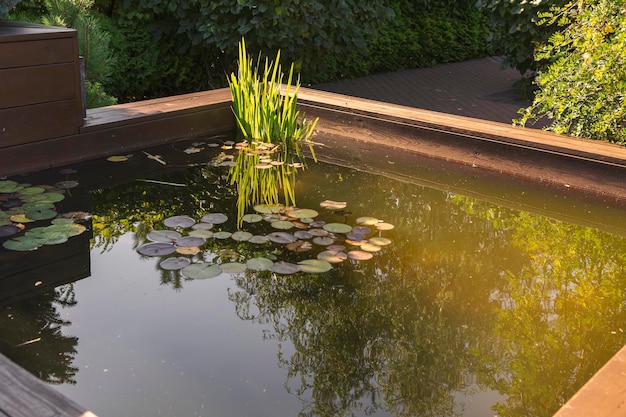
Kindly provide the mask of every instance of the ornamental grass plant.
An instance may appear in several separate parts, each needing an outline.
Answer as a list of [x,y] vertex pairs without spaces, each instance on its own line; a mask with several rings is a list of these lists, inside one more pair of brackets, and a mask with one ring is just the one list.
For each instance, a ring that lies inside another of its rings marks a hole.
[[318,120],[309,121],[297,108],[298,81],[293,85],[294,64],[290,68],[287,81],[284,85],[280,61],[280,50],[272,63],[266,58],[260,73],[261,56],[255,63],[246,50],[245,39],[239,43],[238,69],[237,74],[232,73],[228,80],[232,98],[232,107],[239,130],[238,152],[234,164],[230,169],[229,176],[232,185],[236,185],[238,196],[238,218],[240,222],[248,206],[255,204],[279,205],[281,192],[286,205],[295,205],[295,185],[297,170],[306,168],[306,159],[302,148],[307,145],[315,160],[311,139]]

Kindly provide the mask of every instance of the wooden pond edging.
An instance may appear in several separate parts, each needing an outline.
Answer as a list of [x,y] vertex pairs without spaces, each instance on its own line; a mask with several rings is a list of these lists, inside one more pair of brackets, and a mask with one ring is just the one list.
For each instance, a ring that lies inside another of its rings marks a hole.
[[0,354],[0,416],[5,417],[97,417],[96,415],[67,398],[41,381],[30,373]]
[[[626,206],[626,147],[600,142],[560,136],[545,132],[361,99],[303,88],[299,94],[301,108],[309,118],[320,117],[315,139],[317,155],[327,160],[354,167],[367,164],[393,169],[392,161],[386,159],[385,149],[401,150],[405,158],[424,157],[434,161],[462,166],[465,172],[512,178],[520,178],[567,192],[579,193]],[[24,173],[108,155],[124,153],[185,138],[205,137],[221,134],[235,134],[235,124],[230,105],[230,93],[227,88],[89,110],[84,124],[76,134],[0,148],[0,177]],[[94,416],[89,411],[64,398],[0,354],[0,416]],[[605,417],[626,415],[626,347],[620,350],[554,417]],[[48,408],[52,404],[61,407],[64,411]]]

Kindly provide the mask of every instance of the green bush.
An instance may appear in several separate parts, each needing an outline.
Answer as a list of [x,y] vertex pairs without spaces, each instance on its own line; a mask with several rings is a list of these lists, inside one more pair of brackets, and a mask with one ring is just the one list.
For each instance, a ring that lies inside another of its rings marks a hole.
[[524,110],[518,124],[525,125],[539,119],[546,118],[551,122],[547,129],[554,132],[626,144],[626,54],[626,0],[593,0],[577,2],[566,7],[555,7],[543,15],[542,24],[552,25],[557,24],[564,29],[553,34],[548,42],[538,50],[537,58],[552,63],[539,72],[536,83],[539,89],[531,106]]

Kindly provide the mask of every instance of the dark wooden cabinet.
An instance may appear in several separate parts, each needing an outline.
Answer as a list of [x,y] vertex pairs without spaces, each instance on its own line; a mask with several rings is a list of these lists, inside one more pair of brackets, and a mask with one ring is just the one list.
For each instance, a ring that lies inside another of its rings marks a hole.
[[0,20],[0,148],[70,135],[77,134],[83,123],[83,109],[77,34],[73,29],[52,27],[27,23]]

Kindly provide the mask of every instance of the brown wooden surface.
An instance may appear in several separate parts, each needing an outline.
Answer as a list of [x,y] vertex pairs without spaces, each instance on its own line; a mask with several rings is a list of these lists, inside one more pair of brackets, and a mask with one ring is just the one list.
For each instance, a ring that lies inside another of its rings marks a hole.
[[41,65],[0,70],[0,109],[12,107],[16,107],[62,100],[76,99],[75,70],[73,62],[59,64]]
[[0,110],[0,149],[22,144],[75,134],[79,132],[80,121],[78,117],[80,106],[79,100],[65,100],[22,107],[17,107]]
[[626,345],[584,385],[553,417],[622,417],[626,416]]
[[48,386],[1,354],[0,355],[0,416],[5,417],[97,417],[93,413],[75,403]]
[[[66,38],[8,42],[0,42],[0,69],[59,63],[64,63],[73,62],[74,58],[74,51],[73,38],[65,37]],[[5,82],[4,78],[0,76],[3,83]]]
[[[72,29],[57,27],[53,27],[31,23],[5,20],[0,19],[0,43],[20,41],[38,40],[45,39],[51,39],[76,37],[76,30]],[[0,63],[2,58],[0,55]]]

